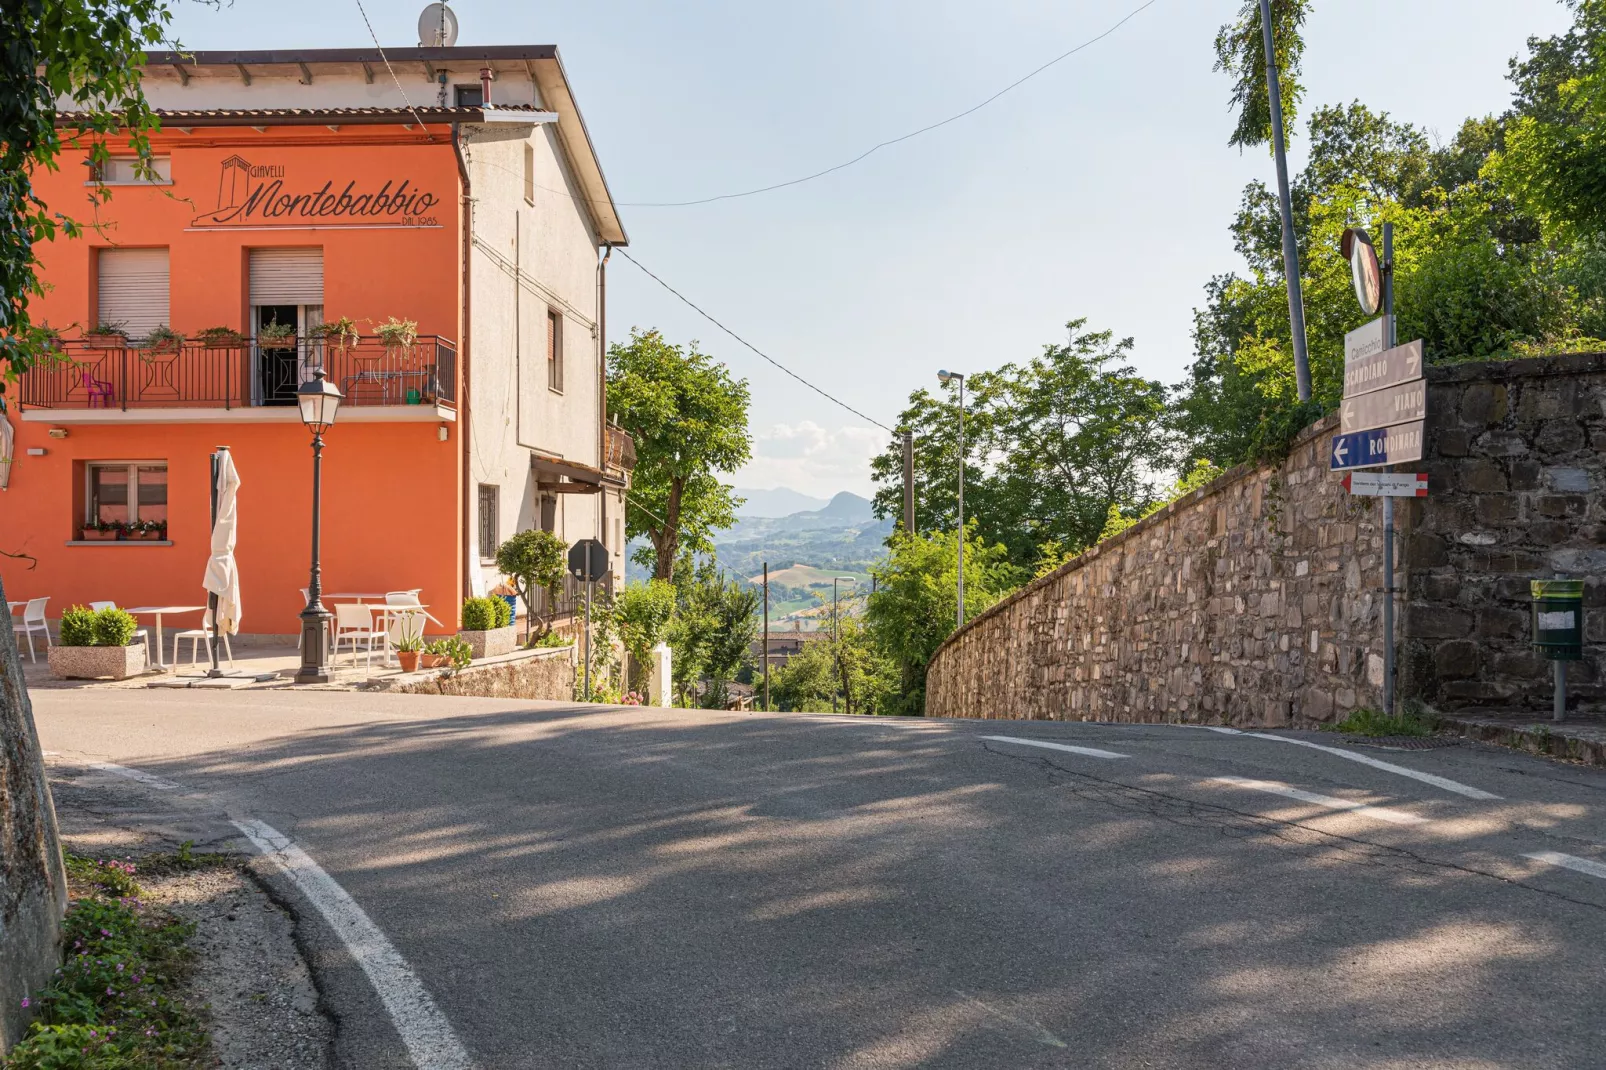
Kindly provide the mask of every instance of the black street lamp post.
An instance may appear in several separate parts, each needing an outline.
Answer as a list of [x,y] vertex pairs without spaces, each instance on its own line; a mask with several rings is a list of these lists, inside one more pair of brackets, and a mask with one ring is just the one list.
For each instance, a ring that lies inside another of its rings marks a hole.
[[323,434],[332,426],[343,395],[334,385],[326,380],[324,372],[320,369],[297,390],[297,398],[302,421],[312,433],[312,447],[314,455],[311,562],[307,604],[301,615],[301,664],[294,679],[297,684],[330,682],[329,625],[332,615],[321,603],[321,454],[323,447]]

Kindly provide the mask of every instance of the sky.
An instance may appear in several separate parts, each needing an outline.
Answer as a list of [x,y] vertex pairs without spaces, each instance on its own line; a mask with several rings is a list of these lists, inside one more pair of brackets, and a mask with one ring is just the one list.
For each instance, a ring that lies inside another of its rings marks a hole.
[[[934,386],[938,368],[971,372],[1033,357],[1075,318],[1135,340],[1134,364],[1143,375],[1177,383],[1192,356],[1191,321],[1210,276],[1242,268],[1227,229],[1247,181],[1276,179],[1268,153],[1230,149],[1229,81],[1213,69],[1215,30],[1235,16],[1240,0],[1156,0],[1112,33],[964,119],[888,148],[824,178],[768,193],[691,207],[647,207],[642,203],[699,199],[787,181],[844,162],[874,145],[969,108],[1048,60],[1110,29],[1144,0],[996,0],[986,6],[949,0],[823,0],[795,5],[743,2],[514,3],[509,0],[451,0],[465,44],[556,44],[630,235],[629,254],[752,344],[864,415],[848,412],[774,369],[617,255],[609,268],[609,326],[617,341],[631,326],[654,327],[723,361],[751,384],[755,459],[731,479],[739,487],[787,486],[810,495],[872,492],[867,459],[882,449],[911,390]],[[1467,116],[1500,112],[1510,102],[1507,64],[1530,36],[1559,33],[1571,22],[1560,0],[1316,0],[1306,32],[1306,108],[1358,99],[1448,141]],[[179,0],[174,29],[188,49],[371,46],[357,0],[237,0],[221,8]],[[382,47],[414,46],[421,0],[362,0]],[[1304,138],[1290,146],[1292,167],[1303,162]]]

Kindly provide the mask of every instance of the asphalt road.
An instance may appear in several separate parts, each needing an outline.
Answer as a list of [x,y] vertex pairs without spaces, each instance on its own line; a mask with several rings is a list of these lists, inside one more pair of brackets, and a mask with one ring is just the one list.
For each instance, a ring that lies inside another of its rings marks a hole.
[[[1606,1067],[1606,775],[1473,744],[1404,753],[1361,748],[1318,733],[1236,734],[1186,727],[888,720],[555,707],[489,700],[340,693],[45,692],[33,695],[43,745],[61,762],[115,762],[183,785],[186,803],[232,819],[261,821],[292,839],[344,888],[400,953],[481,1070],[534,1067],[1067,1067],[1378,1068]],[[307,943],[326,998],[339,1016],[341,1059],[360,1068],[413,1065],[389,1014],[338,933],[301,902]],[[1122,757],[1024,745],[987,736],[1050,742]]]

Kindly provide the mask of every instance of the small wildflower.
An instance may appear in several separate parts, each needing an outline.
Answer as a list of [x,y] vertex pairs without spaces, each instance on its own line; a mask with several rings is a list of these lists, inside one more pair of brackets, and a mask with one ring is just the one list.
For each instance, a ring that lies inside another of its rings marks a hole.
[[24,996],[21,1000],[21,1005],[24,1009],[30,1007],[31,1003],[30,998]]

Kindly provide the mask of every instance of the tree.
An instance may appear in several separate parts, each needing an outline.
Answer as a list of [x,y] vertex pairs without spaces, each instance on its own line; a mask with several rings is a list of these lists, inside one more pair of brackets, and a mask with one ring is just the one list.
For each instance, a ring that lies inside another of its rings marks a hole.
[[[869,635],[880,655],[904,667],[907,674],[895,712],[921,713],[924,702],[924,672],[931,657],[956,626],[957,602],[957,540],[953,530],[925,535],[893,534],[887,562],[873,570],[876,586],[867,603],[866,624]],[[1023,570],[1010,563],[1007,548],[981,539],[974,524],[967,524],[965,550],[965,602],[967,619],[981,613],[1015,587],[1024,577]]]
[[[1238,21],[1221,26],[1215,40],[1216,68],[1234,79],[1232,102],[1239,115],[1228,144],[1241,148],[1268,143],[1272,139],[1271,117],[1262,23],[1259,0],[1244,0]],[[1285,125],[1291,129],[1304,91],[1298,80],[1304,44],[1300,31],[1312,0],[1274,0],[1270,3],[1278,83]]]
[[[496,568],[510,578],[526,607],[527,618],[531,623],[529,642],[533,643],[552,631],[553,612],[564,577],[566,565],[566,547],[562,539],[553,533],[539,529],[530,529],[518,533],[497,547]],[[534,598],[535,591],[545,591],[547,611],[539,634],[535,630],[536,616]]]
[[632,658],[634,675],[638,680],[649,664],[649,652],[665,638],[676,607],[676,589],[671,582],[655,579],[646,583],[627,586],[615,596],[611,613],[621,639]]
[[748,427],[749,390],[745,380],[734,379],[725,367],[697,351],[695,342],[685,347],[671,345],[657,330],[633,331],[629,342],[609,347],[607,409],[634,438],[638,457],[626,514],[627,537],[647,536],[653,549],[640,560],[653,568],[656,580],[672,580],[676,563],[683,552],[713,553],[712,531],[732,525],[741,500],[717,476],[734,472],[751,457],[751,437]]
[[[50,350],[50,334],[30,319],[29,298],[40,293],[35,245],[61,235],[80,237],[86,225],[41,200],[30,181],[36,168],[56,169],[64,137],[57,125],[58,101],[68,102],[75,118],[66,139],[75,144],[88,144],[93,165],[107,160],[109,137],[125,137],[141,177],[154,177],[148,134],[160,124],[140,90],[144,47],[163,43],[171,14],[164,0],[17,0],[0,21],[0,215],[0,294],[0,408],[4,407],[6,386]],[[110,198],[110,189],[95,183],[88,194],[93,206]]]
[[[139,87],[143,47],[161,43],[170,14],[163,0],[20,0],[7,4],[0,30],[0,290],[0,410],[9,384],[49,351],[50,333],[30,319],[29,300],[41,292],[35,250],[39,242],[82,233],[83,225],[41,201],[31,183],[35,169],[54,167],[63,142],[56,124],[58,101],[68,101],[77,114],[75,137],[89,142],[92,161],[105,160],[107,135],[123,135],[148,175],[152,156],[146,134],[158,124]],[[57,964],[58,928],[67,893],[56,823],[14,636],[0,636],[0,801],[7,814],[7,835],[0,849],[0,876],[6,892],[7,924],[0,931],[0,959],[6,963],[8,1000],[46,983]],[[0,1011],[0,1042],[21,1026],[15,1000]],[[105,199],[105,188],[91,186],[91,199]]]

